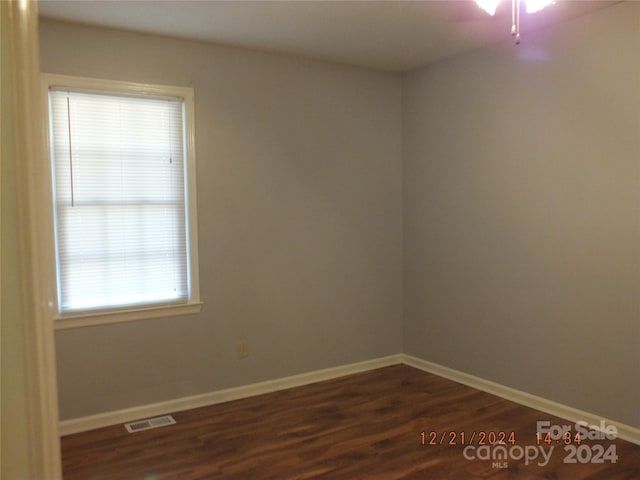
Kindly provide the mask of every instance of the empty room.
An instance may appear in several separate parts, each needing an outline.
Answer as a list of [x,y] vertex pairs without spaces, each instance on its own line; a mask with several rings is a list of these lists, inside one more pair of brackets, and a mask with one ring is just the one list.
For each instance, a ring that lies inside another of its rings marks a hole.
[[2,2],[1,286],[2,290],[2,478],[7,480],[210,479],[636,479],[640,478],[640,2],[555,0],[327,1],[124,1],[8,0]]

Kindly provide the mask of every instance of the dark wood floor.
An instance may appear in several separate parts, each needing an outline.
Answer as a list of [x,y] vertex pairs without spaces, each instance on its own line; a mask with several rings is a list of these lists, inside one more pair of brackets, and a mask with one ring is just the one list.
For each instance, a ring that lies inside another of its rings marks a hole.
[[[536,444],[536,422],[546,420],[554,424],[572,423],[404,365],[397,365],[337,379],[250,398],[173,414],[176,425],[130,434],[120,425],[64,437],[62,443],[64,480],[257,479],[424,479],[445,480],[506,479],[640,480],[640,447],[620,440],[584,441],[579,454],[583,462],[599,456],[597,444],[617,454],[616,464],[606,459],[603,463],[564,463],[569,454],[562,445]],[[495,448],[501,437],[500,432],[505,432],[504,443],[510,458],[496,462],[479,457]],[[547,465],[539,465],[543,457],[526,462],[522,453],[542,450],[550,457]],[[483,451],[478,444],[484,437]],[[448,445],[454,437],[457,445]],[[436,445],[428,444],[434,436]]]

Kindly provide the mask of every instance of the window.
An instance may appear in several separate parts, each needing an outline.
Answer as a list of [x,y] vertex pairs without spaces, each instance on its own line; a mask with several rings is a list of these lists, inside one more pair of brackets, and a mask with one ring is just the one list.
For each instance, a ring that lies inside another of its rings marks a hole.
[[153,86],[46,75],[48,103],[55,235],[59,321],[74,320],[67,325],[100,323],[199,311],[195,217],[195,162],[193,150],[193,90],[188,88]]

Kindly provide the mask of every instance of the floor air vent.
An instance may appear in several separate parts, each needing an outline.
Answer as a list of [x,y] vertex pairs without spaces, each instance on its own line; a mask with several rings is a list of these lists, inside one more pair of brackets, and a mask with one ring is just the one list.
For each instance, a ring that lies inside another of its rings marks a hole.
[[160,427],[177,423],[171,415],[167,415],[165,416],[157,417],[133,422],[125,424],[125,427],[129,433],[132,433],[141,431]]

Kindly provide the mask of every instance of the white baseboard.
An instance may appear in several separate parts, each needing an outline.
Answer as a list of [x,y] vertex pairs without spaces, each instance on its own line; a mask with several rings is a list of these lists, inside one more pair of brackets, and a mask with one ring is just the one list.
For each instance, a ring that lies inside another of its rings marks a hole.
[[602,420],[607,425],[614,425],[618,431],[617,437],[635,444],[640,445],[640,429],[562,404],[481,378],[406,354],[401,354],[402,363],[419,369],[492,394],[517,403],[573,422],[584,421],[591,425],[599,425]]
[[253,384],[141,406],[68,420],[60,421],[59,434],[63,436],[128,422],[211,405],[304,385],[383,367],[402,363],[523,405],[573,422],[586,421],[590,425],[598,425],[603,419],[607,425],[615,425],[618,431],[618,438],[640,445],[640,429],[614,421],[537,396],[409,355],[398,354],[385,357],[311,372]]
[[397,354],[375,359],[311,372],[208,393],[114,411],[73,419],[61,421],[59,425],[59,434],[63,436],[133,421],[138,419],[159,416],[167,414],[216,404],[318,382],[401,363],[401,355]]

